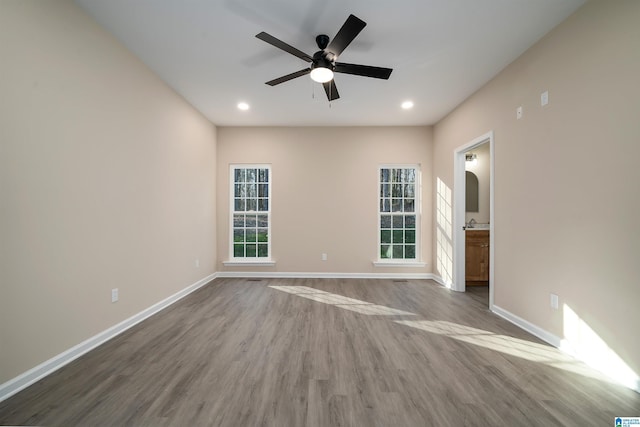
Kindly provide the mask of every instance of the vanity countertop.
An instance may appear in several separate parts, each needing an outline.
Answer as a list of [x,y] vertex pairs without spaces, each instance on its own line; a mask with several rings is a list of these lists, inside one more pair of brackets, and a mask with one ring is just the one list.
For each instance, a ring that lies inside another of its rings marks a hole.
[[471,227],[467,226],[466,227],[465,231],[484,230],[490,230],[490,224],[476,224]]

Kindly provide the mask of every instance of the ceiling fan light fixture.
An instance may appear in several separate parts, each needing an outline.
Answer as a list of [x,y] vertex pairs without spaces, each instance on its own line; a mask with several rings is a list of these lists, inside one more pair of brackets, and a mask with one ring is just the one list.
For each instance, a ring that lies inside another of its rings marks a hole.
[[325,83],[331,81],[333,78],[334,74],[332,70],[328,68],[322,67],[316,67],[310,72],[311,79],[319,83]]

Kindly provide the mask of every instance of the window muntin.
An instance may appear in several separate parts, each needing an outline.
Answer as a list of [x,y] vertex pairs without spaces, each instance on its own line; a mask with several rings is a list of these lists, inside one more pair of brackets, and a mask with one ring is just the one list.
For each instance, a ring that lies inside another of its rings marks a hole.
[[270,259],[271,236],[270,228],[271,182],[271,171],[269,165],[240,165],[231,167],[231,209],[232,213],[231,230],[231,253],[233,259]]
[[378,238],[379,256],[381,260],[408,260],[415,261],[418,257],[418,242],[419,188],[420,182],[418,169],[415,165],[406,167],[381,167],[379,172],[379,231]]

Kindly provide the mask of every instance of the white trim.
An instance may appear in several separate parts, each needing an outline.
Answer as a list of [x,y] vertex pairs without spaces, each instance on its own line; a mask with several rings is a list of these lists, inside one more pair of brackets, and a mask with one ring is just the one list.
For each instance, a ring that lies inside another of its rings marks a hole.
[[217,277],[222,278],[333,278],[356,279],[407,279],[430,280],[438,281],[437,277],[431,273],[348,273],[326,272],[258,272],[236,271],[223,271],[217,273]]
[[627,387],[636,392],[640,393],[640,381],[636,381],[634,385],[623,383],[604,372],[601,367],[595,366],[588,360],[573,350],[567,341],[543,329],[520,317],[496,305],[493,305],[492,312],[549,344],[557,348],[564,353],[584,362],[585,364],[607,376],[617,383]]
[[454,150],[454,160],[453,217],[453,249],[454,265],[452,290],[464,292],[466,287],[465,282],[465,261],[464,257],[465,235],[463,228],[465,221],[465,166],[465,152],[489,142],[490,154],[490,204],[489,208],[490,212],[489,227],[490,235],[489,252],[489,309],[492,310],[494,303],[495,251],[495,235],[494,231],[495,219],[495,206],[494,202],[495,190],[495,149],[493,130],[478,137]]
[[167,307],[208,283],[217,277],[217,272],[208,276],[121,322],[76,345],[10,380],[0,385],[0,403],[17,393],[104,343]]
[[[374,261],[374,264],[387,262],[394,263],[405,262],[398,258],[380,258],[381,238],[381,215],[409,215],[414,214],[416,218],[415,231],[415,259],[413,260],[409,259],[409,263],[418,264],[421,262],[415,261],[422,258],[422,220],[423,216],[422,211],[422,167],[421,163],[409,164],[398,164],[387,163],[378,165],[377,174],[377,187],[378,195],[376,199],[377,208],[376,208],[378,220],[376,231],[377,231],[377,246],[378,260]],[[415,195],[415,210],[413,213],[409,212],[380,212],[380,201],[381,200],[380,191],[382,183],[380,177],[382,169],[414,169],[416,172]],[[419,267],[419,265],[410,265],[407,267]]]
[[[270,262],[272,246],[271,244],[272,238],[272,220],[271,216],[272,208],[272,187],[273,173],[271,163],[256,164],[230,163],[229,166],[229,204],[228,208],[229,212],[229,250],[228,255],[230,262],[242,263],[245,257],[240,257],[236,258],[234,255],[234,214],[253,214],[262,215],[266,214],[268,223],[267,230],[267,234],[268,258],[251,258],[250,263],[242,265],[254,264],[259,265],[264,265]],[[268,185],[268,211],[235,211],[235,169],[267,169],[269,174],[267,183]],[[267,261],[264,263],[260,260]]]
[[449,285],[448,287],[447,285],[440,275],[433,274],[431,280],[432,280],[439,284],[439,285],[448,289],[450,289]]
[[223,261],[224,266],[252,266],[258,267],[271,266],[275,266],[276,262],[272,260],[262,260],[258,259],[253,259],[245,261],[239,259],[231,261]]
[[491,311],[515,325],[537,337],[555,347],[560,348],[562,340],[558,337],[514,314],[496,305],[494,305]]
[[393,260],[389,261],[385,260],[375,261],[372,262],[375,267],[398,267],[417,268],[421,268],[426,267],[427,263],[416,261],[409,261]]

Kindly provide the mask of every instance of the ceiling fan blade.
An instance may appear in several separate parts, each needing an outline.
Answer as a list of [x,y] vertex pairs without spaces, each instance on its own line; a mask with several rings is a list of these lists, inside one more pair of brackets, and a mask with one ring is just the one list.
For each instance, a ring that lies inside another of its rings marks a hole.
[[312,57],[305,53],[278,39],[265,32],[261,32],[255,36],[255,37],[268,43],[282,50],[308,62],[312,62]]
[[328,82],[324,83],[323,82],[323,86],[328,99],[330,101],[340,98],[334,79],[333,79]]
[[334,72],[357,75],[362,76],[383,79],[388,79],[390,75],[393,70],[389,68],[378,67],[354,64],[340,63],[335,64]]
[[312,69],[308,68],[274,79],[270,81],[266,82],[267,85],[274,86],[279,84],[310,73],[311,70]]
[[327,51],[338,57],[344,50],[355,38],[367,24],[365,22],[353,15],[350,15],[345,22],[336,35],[324,51]]

